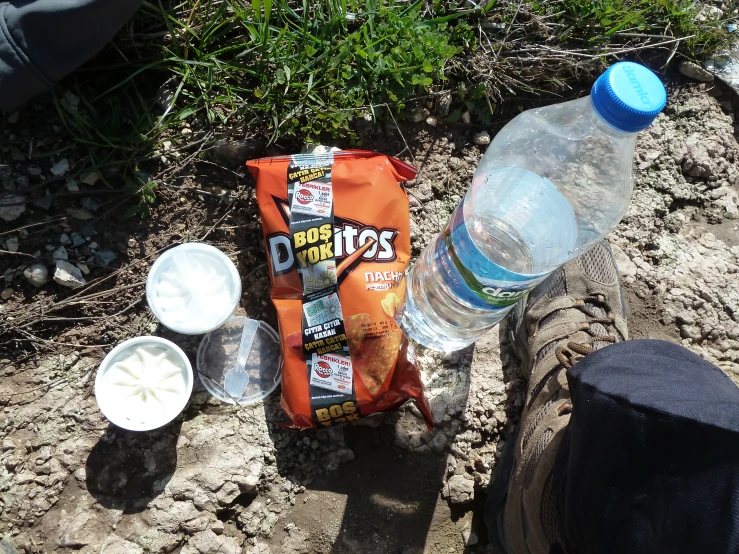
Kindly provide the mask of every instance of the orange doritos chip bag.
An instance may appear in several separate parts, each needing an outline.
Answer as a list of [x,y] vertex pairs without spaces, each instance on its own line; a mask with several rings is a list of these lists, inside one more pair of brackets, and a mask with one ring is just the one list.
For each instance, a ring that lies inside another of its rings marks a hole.
[[331,426],[355,420],[375,412],[394,409],[413,397],[431,428],[432,418],[417,368],[408,358],[408,343],[393,319],[403,299],[405,283],[403,276],[410,257],[409,201],[399,182],[415,178],[416,169],[399,160],[369,151],[341,151],[327,154],[306,154],[259,159],[246,163],[257,182],[257,196],[271,275],[271,297],[277,309],[283,352],[281,404],[296,429]]

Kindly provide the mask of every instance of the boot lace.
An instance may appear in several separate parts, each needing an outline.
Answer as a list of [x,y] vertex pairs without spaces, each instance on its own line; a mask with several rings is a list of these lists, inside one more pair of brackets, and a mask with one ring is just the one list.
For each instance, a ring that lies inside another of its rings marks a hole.
[[[591,337],[581,342],[569,341],[566,345],[557,347],[555,353],[559,362],[564,368],[568,369],[581,358],[596,350],[595,344],[600,342],[613,343],[617,342],[617,337],[610,334],[602,334],[597,328],[593,328],[593,324],[600,324],[604,326],[614,324],[615,316],[606,303],[605,295],[597,293],[576,301],[576,308],[585,313],[588,317],[587,321],[581,324],[580,330],[587,332]],[[605,317],[594,312],[589,305],[599,305],[604,307],[607,313]]]

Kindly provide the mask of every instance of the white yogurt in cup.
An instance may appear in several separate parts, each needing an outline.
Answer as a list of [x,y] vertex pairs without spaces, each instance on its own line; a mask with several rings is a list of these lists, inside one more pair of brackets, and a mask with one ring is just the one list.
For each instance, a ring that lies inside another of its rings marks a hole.
[[233,262],[222,252],[216,248],[202,243],[186,243],[164,252],[153,265],[148,276],[146,286],[147,301],[153,313],[162,324],[171,330],[184,334],[201,334],[209,332],[223,325],[235,311],[241,295],[241,279]]
[[136,431],[145,431],[158,428],[172,421],[185,407],[191,394],[193,385],[193,371],[187,356],[177,345],[161,337],[146,336],[130,339],[120,344],[105,357],[98,370],[95,383],[96,400],[103,414],[114,424],[125,429]]

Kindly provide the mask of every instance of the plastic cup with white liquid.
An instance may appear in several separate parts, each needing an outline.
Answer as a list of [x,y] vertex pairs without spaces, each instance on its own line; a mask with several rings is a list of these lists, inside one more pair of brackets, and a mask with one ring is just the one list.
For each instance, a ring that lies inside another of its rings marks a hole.
[[233,262],[222,252],[216,248],[202,243],[186,243],[164,252],[155,262],[149,272],[146,285],[146,294],[149,307],[160,322],[166,327],[179,333],[192,335],[207,333],[223,325],[235,311],[241,295],[241,279]]
[[193,388],[193,371],[187,356],[177,345],[161,337],[144,336],[127,340],[116,347],[105,357],[98,370],[95,383],[95,393],[98,406],[107,419],[119,427],[134,431],[146,431],[158,428],[172,421],[186,406]]

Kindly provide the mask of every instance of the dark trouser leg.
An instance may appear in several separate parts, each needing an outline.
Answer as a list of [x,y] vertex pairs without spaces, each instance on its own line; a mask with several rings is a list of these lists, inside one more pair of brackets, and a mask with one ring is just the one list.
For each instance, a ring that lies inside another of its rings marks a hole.
[[0,110],[9,110],[18,106],[33,96],[48,89],[51,85],[95,55],[114,35],[135,12],[143,0],[13,0],[9,2],[0,2]]
[[739,389],[718,368],[678,345],[652,340],[622,342],[592,353],[574,365],[567,373],[573,404],[571,419],[558,455],[552,478],[566,554],[702,554],[739,553]]

